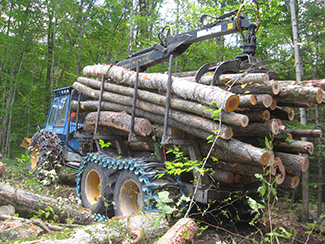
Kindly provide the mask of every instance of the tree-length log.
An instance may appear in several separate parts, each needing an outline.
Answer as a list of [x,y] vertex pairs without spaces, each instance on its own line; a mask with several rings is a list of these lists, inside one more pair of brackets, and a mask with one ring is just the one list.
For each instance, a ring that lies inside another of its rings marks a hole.
[[239,102],[239,107],[243,108],[255,106],[257,104],[257,100],[256,96],[251,94],[246,94],[248,95],[239,95],[240,103]]
[[316,129],[298,129],[294,130],[287,130],[283,132],[292,134],[293,139],[294,138],[309,137],[314,138],[318,138],[322,137],[322,130]]
[[198,232],[198,228],[194,220],[189,218],[182,218],[176,222],[176,224],[165,233],[164,236],[159,239],[155,244],[168,244],[166,243],[173,244],[185,244],[194,243],[194,239],[196,236]]
[[228,90],[230,89],[233,93],[240,94],[263,94],[276,95],[278,94],[280,90],[280,86],[278,81],[271,81],[268,85],[260,84],[241,85],[237,85],[230,87],[232,88],[226,87],[222,87],[223,89]]
[[273,99],[271,95],[265,94],[258,94],[253,97],[257,100],[252,103],[248,103],[248,102],[244,104],[240,103],[240,107],[253,108],[267,108],[271,106],[273,101]]
[[[207,132],[203,130],[197,129],[189,126],[187,122],[183,123],[178,122],[171,118],[169,118],[168,122],[168,126],[186,131],[187,133],[195,135],[202,139],[206,139],[212,133]],[[164,124],[164,116],[155,114],[145,111],[141,109],[135,109],[135,115],[139,117],[143,117],[148,119],[152,122],[160,124]],[[103,101],[101,105],[102,110],[111,111],[125,111],[131,114],[131,107],[118,104],[114,103],[108,102]],[[81,102],[81,111],[97,111],[98,101],[87,101],[85,102]],[[221,138],[228,139],[232,137],[232,130],[228,127],[222,127],[226,129],[222,132],[221,130],[219,135]],[[78,103],[75,101],[71,103],[72,110],[76,109]],[[212,134],[213,134],[217,134],[213,130]]]
[[300,180],[298,176],[296,175],[288,174],[287,173],[283,183],[281,184],[283,185],[290,188],[294,189],[295,188],[299,185]]
[[19,215],[23,217],[27,217],[30,212],[34,210],[37,211],[42,208],[45,212],[49,205],[58,217],[58,220],[65,224],[67,219],[72,219],[74,224],[89,224],[93,222],[90,211],[83,209],[75,204],[70,204],[70,205],[65,202],[59,202],[58,199],[54,199],[49,197],[43,196],[19,189],[15,189],[15,188],[11,186],[6,184],[0,183],[0,205],[7,205],[9,204],[15,207],[16,211]]
[[323,100],[323,90],[320,88],[309,87],[305,87],[297,85],[287,85],[285,86],[280,86],[280,93],[273,98],[278,101],[291,101],[309,103],[315,103],[320,104]]
[[277,106],[284,107],[289,107],[304,108],[308,108],[312,107],[313,103],[302,102],[288,101],[277,101]]
[[[240,141],[233,138],[227,141],[220,139],[216,140],[216,145],[212,152],[212,155],[222,161],[239,162],[254,164],[261,164],[265,166],[268,165],[272,162],[274,157],[272,152],[266,151],[265,150]],[[204,144],[200,143],[201,149],[204,155],[209,150],[210,145],[205,143]]]
[[[266,73],[239,73],[237,74],[221,74],[216,81],[216,85],[221,86],[229,86],[236,82],[236,84],[240,84],[244,87],[244,84],[269,84],[270,79],[268,74]],[[212,83],[213,79],[213,75],[202,76],[201,78],[198,82],[202,84],[209,85]],[[190,81],[194,81],[195,77],[188,77],[186,78]]]
[[[169,118],[181,125],[176,126],[179,129],[184,129],[180,126],[186,126],[190,129],[197,129],[205,131],[209,133],[215,133],[216,130],[220,129],[220,134],[222,138],[226,139],[230,139],[232,136],[232,129],[229,127],[223,124],[219,127],[219,123],[208,119],[178,111],[174,110],[170,110]],[[141,101],[137,101],[137,107],[148,112],[146,116],[140,116],[146,118],[153,122],[160,123],[160,124],[164,122],[164,117],[162,117],[165,113],[163,107],[159,106],[149,106],[152,104],[146,104],[146,102]],[[109,110],[126,111],[131,114],[131,107],[118,104],[114,105],[113,103],[106,102],[102,102],[101,110]],[[82,109],[87,110],[94,111],[98,105],[98,101],[85,101],[81,103],[82,105]],[[159,122],[156,121],[158,117],[163,119]],[[72,108],[75,108],[75,103],[72,103]],[[138,112],[141,110],[137,110]]]
[[270,114],[269,110],[252,110],[248,111],[245,111],[242,113],[248,116],[250,121],[253,122],[265,122],[269,120],[270,118]]
[[[183,98],[193,100],[204,103],[211,103],[218,102],[213,105],[228,112],[232,112],[236,110],[239,104],[239,99],[237,95],[231,92],[227,92],[216,86],[208,86],[196,83],[190,82],[184,79],[178,78],[173,78],[171,89],[173,93]],[[89,76],[93,76],[104,75],[118,83],[131,86],[134,86],[136,79],[136,72],[112,65],[94,65],[92,66],[86,66],[83,70],[84,75]],[[168,75],[155,73],[154,74],[140,73],[139,76],[138,85],[140,88],[153,89],[166,92],[168,84]]]
[[245,175],[255,176],[253,175],[257,173],[259,174],[264,174],[263,167],[261,164],[257,165],[256,163],[256,165],[245,163],[239,162],[235,162],[219,161],[218,163],[214,165],[214,170],[215,170],[223,169],[234,173],[247,174]]
[[236,136],[245,137],[253,137],[268,136],[271,134],[277,135],[280,131],[279,129],[279,125],[276,119],[272,119],[272,120],[262,123],[249,123],[248,126],[243,129],[242,127],[238,127],[232,126],[233,130],[233,134],[236,138]]
[[219,181],[230,184],[231,183],[234,181],[234,175],[233,173],[223,169],[218,169],[214,171],[211,175],[216,181]]
[[286,170],[300,172],[306,172],[309,166],[309,161],[308,156],[304,156],[286,153],[279,152],[275,152],[275,156],[278,157],[280,157],[282,161],[284,166],[285,166]]
[[[167,131],[167,135],[168,137],[179,138],[185,138],[186,134],[187,133],[183,130],[175,128],[168,128]],[[156,135],[160,138],[162,138],[163,134],[163,126],[159,124],[154,124],[154,129],[155,135]]]
[[[99,121],[99,125],[102,126],[110,127],[121,130],[125,131],[130,132],[131,128],[131,122],[132,116],[128,114],[125,112],[119,112],[101,111],[100,114]],[[152,129],[151,125],[152,125],[148,119],[135,117],[134,120],[134,130],[135,134],[146,137],[150,135],[152,131]],[[97,112],[91,112],[93,113],[88,113],[86,117],[86,120],[89,125],[95,125],[96,123],[97,116]]]
[[295,153],[300,154],[298,153],[308,154],[312,154],[314,150],[314,146],[312,142],[304,141],[296,141],[288,143],[284,142],[279,142],[274,145],[274,150],[282,152]]
[[[206,117],[211,119],[213,112],[213,108],[196,102],[184,100],[183,99],[171,98],[170,103],[171,108],[195,114],[201,116]],[[235,113],[234,112],[230,113],[224,111],[215,119],[219,119],[228,124],[241,126],[245,127],[249,121],[247,116]],[[166,97],[158,94],[138,89],[137,94],[137,98],[145,101],[153,103],[158,105],[165,106],[166,102]],[[104,83],[104,90],[128,96],[133,97],[134,92],[133,88],[123,86],[110,83]],[[78,81],[86,86],[97,89],[101,88],[100,87],[100,81],[83,77],[79,77]]]
[[271,115],[283,120],[287,120],[292,121],[294,118],[294,110],[291,108],[281,107],[277,106],[275,110],[271,111]]
[[65,230],[44,236],[37,237],[32,240],[28,239],[19,239],[19,243],[30,244],[38,243],[43,244],[47,244],[54,243],[58,244],[75,243],[91,244],[94,243],[104,244],[109,243],[113,244],[128,243],[148,243],[153,244],[162,234],[166,233],[168,229],[168,225],[165,219],[163,219],[157,213],[149,213],[147,214],[143,214],[120,217],[107,221],[94,223],[90,225]]

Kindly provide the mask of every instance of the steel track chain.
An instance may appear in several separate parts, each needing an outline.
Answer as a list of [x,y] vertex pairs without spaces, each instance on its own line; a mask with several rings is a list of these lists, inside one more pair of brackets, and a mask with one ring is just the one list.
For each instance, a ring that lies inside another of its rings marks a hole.
[[[153,195],[153,190],[161,185],[151,181],[157,174],[157,172],[146,172],[146,168],[147,169],[153,166],[149,163],[148,165],[148,159],[142,158],[123,158],[116,156],[114,157],[107,155],[96,152],[98,153],[94,153],[88,154],[80,164],[77,174],[76,183],[76,192],[77,198],[81,199],[80,193],[81,189],[81,178],[83,170],[88,162],[92,162],[104,168],[110,169],[127,170],[133,171],[135,175],[137,175],[140,182],[144,183],[142,189],[145,194],[144,198],[143,198],[146,205],[143,210],[144,213],[152,212],[156,212],[159,210],[151,205],[151,201],[159,196]],[[107,217],[97,213],[94,213],[92,217],[96,221],[105,221],[109,219]],[[173,177],[175,178],[181,194],[183,195],[184,193],[182,189],[183,185],[179,177]],[[164,163],[160,161],[159,164],[164,165]]]

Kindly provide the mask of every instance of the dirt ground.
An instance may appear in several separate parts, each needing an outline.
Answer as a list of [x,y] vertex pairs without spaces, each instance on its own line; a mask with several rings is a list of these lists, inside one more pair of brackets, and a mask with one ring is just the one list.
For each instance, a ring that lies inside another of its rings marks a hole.
[[[271,240],[265,241],[265,238],[271,237],[266,233],[270,233],[270,222],[264,218],[259,218],[253,226],[252,226],[247,223],[242,223],[235,226],[227,227],[214,225],[200,221],[201,223],[199,226],[200,232],[193,242],[196,244],[231,244],[238,243],[236,244],[257,243],[271,243]],[[282,244],[290,243],[297,244],[303,243],[318,244],[325,243],[325,235],[320,233],[318,224],[314,228],[311,226],[305,225],[299,222],[297,213],[299,208],[298,206],[293,206],[291,211],[288,207],[288,202],[284,201],[280,201],[273,207],[272,212],[271,219],[273,231],[277,233],[277,237],[273,239],[273,243]],[[72,196],[76,196],[75,186],[65,184],[61,186],[60,196],[67,198]],[[325,230],[325,216],[323,219],[323,227]],[[280,237],[282,236],[287,236],[287,238]]]

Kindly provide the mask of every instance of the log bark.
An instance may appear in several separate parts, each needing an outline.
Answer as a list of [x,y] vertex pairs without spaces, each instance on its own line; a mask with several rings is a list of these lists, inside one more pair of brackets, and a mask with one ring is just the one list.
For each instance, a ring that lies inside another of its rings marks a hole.
[[261,137],[268,136],[271,134],[277,135],[280,132],[279,125],[276,119],[272,119],[272,120],[262,123],[249,123],[248,126],[243,129],[242,127],[238,127],[232,126],[233,132],[233,134],[236,138],[237,136],[244,137]]
[[280,157],[284,166],[285,166],[286,170],[298,172],[306,172],[309,166],[309,161],[308,156],[304,156],[286,153],[279,152],[275,152],[275,156],[278,157]]
[[320,88],[309,87],[305,87],[297,85],[284,85],[286,86],[281,85],[279,94],[274,97],[276,101],[291,101],[309,103],[315,103],[320,104],[323,100],[323,90]]
[[30,212],[34,210],[37,211],[40,209],[45,210],[49,206],[53,209],[55,213],[58,217],[58,221],[65,223],[68,218],[73,220],[73,223],[78,224],[89,224],[93,222],[90,211],[77,206],[77,204],[72,204],[70,205],[65,202],[59,202],[59,200],[48,197],[43,196],[12,187],[12,186],[6,184],[0,183],[0,205],[5,205],[9,204],[15,207],[16,211],[19,215],[23,217],[27,217]]
[[294,110],[292,108],[288,108],[282,107],[277,106],[275,110],[271,111],[271,115],[276,117],[282,120],[287,120],[292,121],[294,118]]
[[250,122],[265,122],[269,120],[271,115],[270,114],[269,110],[252,110],[248,111],[244,111],[243,114],[249,117]]
[[[231,86],[231,90],[233,93],[240,94],[262,94],[277,95],[280,91],[280,86],[278,81],[272,81],[267,85],[260,84],[240,85],[236,85],[232,87]],[[227,87],[222,87],[223,89],[228,90],[229,88]]]
[[232,84],[233,82],[237,82],[237,84],[268,84],[270,80],[269,77],[270,76],[266,73],[240,73],[238,74],[221,74],[218,78],[218,83],[216,84],[221,85]]
[[[231,92],[227,92],[216,86],[213,87],[187,81],[187,80],[175,77],[172,82],[171,91],[178,96],[185,99],[189,99],[204,103],[211,103],[218,102],[213,105],[228,112],[232,112],[236,110],[239,104],[239,99],[237,95]],[[134,87],[136,79],[136,72],[112,65],[94,65],[92,66],[86,66],[83,70],[84,75],[98,77],[98,75],[104,75],[118,83]],[[161,91],[167,91],[168,75],[155,73],[155,74],[140,73],[139,76],[138,85],[140,88],[153,89]]]
[[243,108],[255,106],[257,103],[257,99],[255,95],[250,94],[248,95],[239,95],[240,103],[239,102],[239,107]]
[[[213,156],[223,161],[236,162],[240,162],[259,165],[260,164],[265,166],[270,164],[273,160],[273,153],[251,145],[240,141],[233,138],[229,139],[231,140],[225,141],[227,140],[218,139],[215,147],[212,152],[212,156]],[[204,144],[200,143],[201,149],[204,155],[208,150],[210,145],[205,143]]]
[[[125,112],[119,112],[101,111],[100,114],[99,121],[99,125],[103,127],[109,127],[128,132],[130,132],[131,128],[131,118],[133,117]],[[148,119],[141,118],[135,117],[134,120],[134,131],[136,135],[145,136],[143,137],[149,136],[152,132],[152,125]],[[90,125],[95,125],[96,123],[97,116],[97,112],[92,112],[87,114],[86,119],[87,123]]]
[[288,143],[284,142],[279,142],[274,145],[274,150],[276,151],[292,153],[299,154],[299,153],[308,154],[312,154],[314,150],[314,146],[312,142],[304,141],[296,141]]
[[297,130],[286,130],[285,133],[289,133],[292,134],[293,139],[294,138],[309,137],[314,138],[318,138],[322,137],[322,130],[316,129],[300,129],[302,130],[295,129]]
[[224,170],[218,169],[214,171],[211,175],[216,181],[218,181],[230,184],[231,183],[234,181],[234,174],[231,172]]
[[168,229],[168,225],[165,219],[162,219],[157,213],[150,213],[146,214],[134,215],[116,218],[103,222],[99,222],[85,226],[73,228],[38,237],[32,240],[28,239],[16,239],[21,243],[28,244],[37,243],[46,244],[55,243],[59,244],[70,243],[82,243],[86,244],[99,243],[105,244],[106,243],[118,244],[123,243],[152,243],[159,238],[160,235],[166,233]]
[[168,244],[166,243],[173,244],[186,244],[193,243],[194,239],[196,236],[198,232],[198,228],[194,220],[189,218],[183,218],[176,222],[176,223],[173,227],[169,229],[165,235],[158,240],[155,244]]
[[[193,116],[182,114],[171,109],[168,125],[175,128],[183,130],[191,134],[197,135],[201,138],[205,139],[211,134],[215,134],[218,128],[219,130],[218,123],[207,119],[192,115]],[[164,123],[164,116],[162,115],[155,114],[151,112],[140,109],[136,109],[136,116],[146,118],[155,123],[162,124]],[[102,110],[111,111],[109,110],[118,111],[125,111],[131,114],[131,107],[109,102],[104,101],[101,106]],[[86,101],[81,103],[81,111],[97,111],[98,102],[96,101]],[[230,139],[232,136],[232,130],[229,126],[221,125],[220,132],[220,136],[225,139]],[[71,103],[72,109],[76,109],[77,105],[76,101]],[[195,127],[191,126],[195,124]]]
[[277,101],[277,106],[283,107],[287,107],[304,108],[308,108],[312,107],[313,103],[302,102],[288,101]]
[[214,169],[217,170],[223,169],[234,173],[238,173],[247,175],[252,176],[257,173],[259,174],[263,174],[264,173],[263,168],[263,166],[259,164],[260,165],[254,165],[246,163],[238,162],[231,162],[219,161],[218,164],[215,165]]
[[287,174],[285,178],[283,183],[281,184],[287,187],[292,189],[296,188],[299,184],[300,180],[298,176],[297,175]]
[[[197,102],[182,100],[184,99],[171,98],[170,105],[171,108],[191,113],[211,119],[214,109],[211,107],[197,103]],[[224,111],[218,115],[218,119],[222,120],[224,123],[241,126],[245,127],[249,122],[248,117],[234,112],[230,113]],[[141,100],[160,105],[164,107],[166,104],[166,97],[162,95],[142,90],[138,90],[137,94],[137,98]],[[104,90],[123,95],[133,97],[134,89],[132,88],[109,83],[104,83]],[[88,87],[98,89],[100,88],[100,82],[96,80],[80,77],[78,79],[79,82]],[[77,90],[79,89],[76,83],[76,87],[73,87]],[[108,94],[112,96],[112,93]],[[128,99],[127,97],[123,98]]]

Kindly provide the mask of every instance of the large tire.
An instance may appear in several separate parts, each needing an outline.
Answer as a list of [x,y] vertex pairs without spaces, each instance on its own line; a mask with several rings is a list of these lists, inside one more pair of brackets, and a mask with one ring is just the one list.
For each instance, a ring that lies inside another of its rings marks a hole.
[[63,163],[63,152],[60,139],[57,134],[50,131],[45,130],[41,131],[35,133],[32,138],[28,148],[30,157],[30,162],[27,166],[32,174],[33,177],[37,177],[43,179],[47,176],[46,172],[52,171],[54,169],[57,174],[60,172],[61,166]]
[[180,186],[174,178],[166,173],[163,177],[157,179],[157,174],[166,172],[163,164],[155,162],[146,162],[142,164],[145,165],[143,173],[139,173],[133,170],[126,169],[121,171],[116,182],[114,189],[114,194],[113,198],[114,202],[114,211],[116,216],[122,216],[135,214],[140,212],[159,211],[156,207],[156,199],[158,196],[158,192],[163,191],[169,191],[169,198],[175,200],[170,204],[175,206],[180,197]]
[[[108,204],[104,204],[107,202],[112,206],[111,201],[109,201],[110,196],[106,194],[109,190],[109,183],[112,175],[117,172],[117,170],[105,168],[101,166],[101,157],[99,157],[97,161],[93,161],[89,158],[84,161],[85,166],[81,175],[80,182],[80,197],[82,201],[83,207],[87,208],[92,210],[92,213],[104,215],[110,217],[114,217],[114,212],[113,207],[109,208]],[[106,196],[108,198],[106,201]]]

